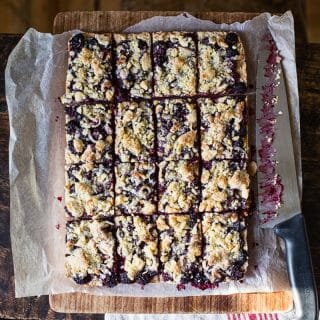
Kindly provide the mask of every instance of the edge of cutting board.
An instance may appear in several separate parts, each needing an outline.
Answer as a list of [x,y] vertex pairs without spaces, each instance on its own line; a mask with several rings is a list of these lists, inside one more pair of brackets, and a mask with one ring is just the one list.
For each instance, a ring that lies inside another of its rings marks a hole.
[[[73,293],[53,295],[49,295],[49,302],[52,309],[57,312],[76,313],[198,313],[238,313],[257,312],[264,313],[289,311],[293,306],[292,291],[278,291],[280,292],[262,293],[250,293],[227,295],[155,298],[153,297],[131,297],[109,296],[100,296],[81,293]],[[120,32],[124,29],[144,19],[160,15],[165,16],[176,15],[184,12],[171,11],[76,11],[58,13],[55,18],[53,28],[53,33],[60,33],[74,29],[80,29],[84,31],[97,32]],[[252,18],[258,15],[258,13],[249,13],[237,12],[233,13],[219,12],[189,12],[194,16],[201,19],[205,19],[220,23],[242,22]]]
[[[120,32],[124,29],[139,22],[144,19],[150,18],[154,16],[174,16],[185,12],[182,11],[73,11],[71,12],[61,12],[56,15],[53,26],[53,33],[60,33],[75,29],[80,29],[84,31],[99,32]],[[244,22],[260,14],[258,13],[253,13],[235,12],[231,13],[225,12],[188,12],[198,18],[213,21],[217,23],[221,23]]]
[[279,291],[281,292],[263,293],[253,293],[226,295],[208,296],[178,297],[159,298],[139,297],[98,296],[81,293],[73,293],[54,295],[49,296],[50,307],[56,312],[77,313],[152,313],[156,314],[169,313],[250,313],[248,312],[257,313],[284,312],[292,309],[293,305],[291,291]]

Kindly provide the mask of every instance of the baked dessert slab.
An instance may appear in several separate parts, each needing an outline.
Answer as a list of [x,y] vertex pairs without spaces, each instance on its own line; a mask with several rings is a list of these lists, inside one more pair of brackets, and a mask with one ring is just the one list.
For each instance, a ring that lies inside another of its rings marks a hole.
[[163,160],[194,160],[199,158],[198,149],[197,118],[197,112],[195,103],[189,99],[165,99],[163,100],[154,101],[157,121],[157,151],[158,159]]
[[160,261],[161,279],[164,281],[179,284],[192,283],[197,275],[200,264],[199,259],[201,256],[202,248],[201,223],[199,219],[196,215],[182,214],[173,214],[169,215],[160,215],[156,221],[159,234]]
[[196,161],[191,161],[181,160],[179,161],[162,161],[159,165],[159,188],[158,193],[159,197],[158,208],[159,212],[171,214],[174,213],[179,213],[196,212],[199,204],[199,198],[200,194],[199,187],[199,163]]
[[114,287],[118,282],[118,278],[116,273],[115,252],[116,244],[114,223],[111,221],[95,221],[84,220],[80,221],[75,221],[67,223],[66,228],[66,260],[65,265],[66,275],[78,284],[85,284],[91,286],[105,286]]
[[112,101],[114,94],[114,82],[112,74],[112,53],[111,46],[112,38],[111,34],[78,33],[71,38],[68,45],[69,52],[67,76],[66,81],[66,91],[64,95],[61,99],[62,103],[68,104],[92,101]]
[[227,96],[216,99],[202,98],[197,101],[200,109],[201,119],[201,156],[204,161],[208,161],[220,159],[246,159],[248,156],[248,140],[245,97],[228,96]]
[[117,216],[115,218],[117,242],[118,242],[117,253],[119,257],[119,278],[121,283],[130,283],[135,282],[144,285],[150,282],[157,281],[158,270],[159,266],[158,247],[158,233],[156,228],[156,224],[153,218],[148,216]]
[[148,33],[140,33],[134,34],[114,34],[116,58],[116,62],[115,63],[116,67],[115,71],[117,79],[119,94],[119,98],[123,100],[127,100],[131,97],[140,98],[151,98],[152,94],[152,73],[151,50],[151,35]]
[[213,284],[217,284],[220,282],[234,280],[240,280],[244,277],[248,264],[247,230],[245,220],[241,214],[234,212],[229,212],[224,214],[208,213],[204,214],[202,220],[202,228],[204,247],[203,246],[202,266],[204,281]]
[[91,105],[85,104],[81,104],[77,106],[73,106],[65,107],[66,119],[66,136],[67,144],[65,154],[66,163],[69,164],[91,162],[108,162],[112,161],[113,153],[112,146],[113,142],[112,115],[111,107],[109,105],[100,103]]
[[97,35],[80,33],[69,41],[69,63],[65,94],[61,99],[65,107],[67,145],[65,154],[66,162],[65,207],[67,215],[67,235],[66,274],[78,284],[112,287],[119,283],[137,283],[142,285],[157,281],[169,282],[182,289],[187,283],[202,289],[215,287],[219,282],[242,279],[247,267],[247,250],[245,217],[249,202],[249,176],[247,172],[248,148],[246,93],[246,65],[243,47],[239,35],[233,32],[173,32]]
[[68,217],[77,218],[86,218],[91,217],[95,219],[99,219],[115,215],[114,214],[114,203],[113,176],[112,167],[101,164],[85,163],[87,164],[75,164],[65,167],[65,207]]
[[196,48],[195,33],[185,32],[179,32],[158,32],[152,33],[153,41],[153,53],[154,75],[154,94],[156,97],[171,96],[188,96],[196,94],[197,73],[196,64]]
[[153,107],[151,102],[147,101],[131,101],[129,102],[124,102],[118,103],[116,108],[115,125],[116,136],[115,139],[115,149],[116,159],[121,162],[147,162],[155,159],[155,127],[153,115]]
[[233,32],[223,32],[197,32],[198,44],[198,50],[199,54],[198,58],[199,74],[199,93],[204,94],[220,94],[225,93],[242,94],[246,92],[246,81],[247,83],[245,56],[242,42],[238,34]]
[[246,161],[221,160],[223,161],[219,161],[203,162],[201,178],[201,202],[199,208],[199,212],[217,212],[230,211],[242,209],[246,209],[248,206],[249,190],[250,179],[246,169]]
[[156,171],[155,164],[149,163],[118,163],[115,168],[115,177],[116,181],[115,188],[115,208],[116,214],[139,214],[150,215],[156,213]]

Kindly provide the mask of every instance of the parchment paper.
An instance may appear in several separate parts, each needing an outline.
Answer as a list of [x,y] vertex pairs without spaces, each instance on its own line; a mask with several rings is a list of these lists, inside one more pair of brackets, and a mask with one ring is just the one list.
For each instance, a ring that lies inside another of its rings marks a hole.
[[[11,223],[10,229],[14,264],[16,297],[79,291],[107,295],[160,296],[173,296],[227,294],[242,292],[263,292],[289,289],[282,245],[271,230],[264,230],[259,227],[257,216],[251,218],[249,230],[249,270],[243,283],[222,284],[216,289],[203,291],[190,287],[179,292],[173,284],[148,284],[142,289],[140,285],[129,285],[121,284],[114,288],[86,288],[75,284],[64,276],[65,229],[64,224],[64,202],[59,200],[64,192],[64,149],[65,145],[63,108],[57,99],[64,93],[67,62],[67,42],[70,37],[70,32],[59,35],[44,34],[30,28],[10,55],[6,70],[6,92],[10,123],[10,143],[9,148],[11,201],[10,205]],[[262,36],[269,27],[281,52],[285,73],[290,89],[289,99],[295,138],[295,151],[301,192],[300,139],[298,93],[294,49],[293,17],[289,11],[279,18],[266,13],[243,23],[217,25],[209,21],[202,21],[187,14],[174,17],[155,17],[142,22],[125,31],[193,30],[238,30],[245,42],[250,82],[254,85],[257,55]]]

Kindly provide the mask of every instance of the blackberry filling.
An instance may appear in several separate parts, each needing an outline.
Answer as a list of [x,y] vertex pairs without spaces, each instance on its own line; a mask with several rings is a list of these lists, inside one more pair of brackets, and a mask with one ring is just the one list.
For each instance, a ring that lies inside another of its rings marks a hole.
[[159,41],[154,44],[153,54],[154,56],[154,62],[156,66],[162,66],[166,61],[167,63],[166,49],[167,51],[167,45],[165,41]]
[[141,273],[138,275],[136,280],[138,284],[144,285],[150,282],[152,279],[153,278],[157,275],[157,272],[153,271],[149,271],[147,272]]
[[107,276],[106,277],[106,278],[102,280],[104,281],[102,281],[104,286],[110,287],[110,288],[115,286],[117,285],[119,281],[117,275],[113,274],[115,275]]
[[172,281],[172,279],[169,275],[168,273],[162,273],[162,277],[163,281],[168,282],[168,281]]
[[243,82],[238,82],[234,84],[232,88],[232,92],[235,94],[242,94],[246,93],[247,87],[245,83]]
[[238,280],[242,279],[244,275],[244,271],[241,269],[243,265],[243,263],[242,261],[238,262],[239,261],[235,262],[231,269],[230,276],[230,278],[234,280]]
[[221,49],[221,48],[216,42],[213,47],[215,51],[217,51]]
[[237,49],[227,48],[226,51],[226,57],[229,58],[239,55],[239,51]]
[[229,46],[233,46],[233,45],[237,44],[238,40],[238,37],[236,33],[230,32],[229,32],[226,37],[226,42]]
[[210,45],[210,42],[208,37],[204,37],[206,38],[202,39],[201,43],[205,45]]
[[146,41],[144,41],[140,39],[138,41],[138,48],[141,50],[146,50],[148,47],[148,43],[147,45]]
[[73,279],[77,284],[81,285],[89,283],[92,279],[92,276],[90,275],[86,275],[85,277],[75,276],[74,275]]
[[80,33],[76,35],[70,40],[70,47],[71,51],[79,52],[83,47],[85,43],[85,38],[83,34],[81,33]]
[[97,39],[93,37],[94,38],[90,38],[87,42],[88,49],[89,48],[92,50],[94,47],[99,46]]
[[133,283],[133,281],[129,279],[127,273],[125,272],[121,272],[120,275],[120,282],[123,283],[128,284]]

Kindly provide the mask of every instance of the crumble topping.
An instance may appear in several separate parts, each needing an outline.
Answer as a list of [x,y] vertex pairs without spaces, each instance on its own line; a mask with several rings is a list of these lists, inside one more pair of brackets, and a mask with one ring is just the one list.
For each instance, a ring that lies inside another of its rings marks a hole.
[[209,281],[211,283],[217,283],[223,281],[234,280],[238,280],[242,279],[247,268],[248,263],[247,244],[246,235],[247,237],[246,225],[244,220],[241,215],[235,212],[227,212],[229,213],[222,214],[208,213],[204,214],[202,222],[202,229],[204,240],[204,250],[202,264],[204,275]]
[[249,176],[246,170],[246,162],[240,162],[223,160],[221,161],[214,161],[205,163],[202,172],[201,180],[202,190],[202,200],[199,209],[200,212],[212,212],[210,211],[218,212],[242,209],[248,208],[249,187],[250,181]]
[[115,150],[116,155],[121,162],[149,161],[153,157],[155,152],[154,139],[155,138],[154,129],[152,105],[148,102],[122,102],[117,105],[116,116],[116,127]]
[[154,43],[153,50],[154,63],[155,67],[154,73],[155,89],[155,96],[182,95],[194,95],[196,92],[196,47],[193,33],[183,32],[157,32],[152,34]]
[[115,168],[116,181],[115,190],[116,197],[115,201],[116,214],[135,214],[142,213],[140,214],[150,215],[156,213],[156,186],[155,165],[146,163],[120,163]]
[[115,246],[114,226],[111,221],[93,221],[81,220],[67,223],[66,244],[66,260],[65,267],[67,276],[71,278],[78,284],[86,284],[92,286],[99,286],[106,285],[110,287],[116,285],[117,281],[113,274]]
[[190,160],[198,157],[197,140],[197,113],[195,104],[189,99],[185,100],[181,99],[166,99],[164,100],[154,102],[156,110],[157,124],[158,150],[158,157],[165,160]]
[[198,32],[199,68],[199,93],[205,93],[218,94],[230,89],[232,93],[238,94],[246,93],[246,66],[243,45],[238,35],[233,32]]
[[112,160],[112,145],[113,141],[112,132],[112,113],[111,109],[108,105],[98,104],[89,105],[87,104],[80,104],[79,106],[65,107],[66,117],[66,140],[67,144],[65,152],[66,164],[73,164],[83,162],[104,162]]
[[151,217],[131,216],[117,216],[115,219],[117,230],[116,232],[119,245],[116,251],[123,261],[120,273],[120,281],[125,283],[136,282],[143,284],[145,284],[153,280],[158,273],[158,267],[159,263],[158,258],[158,246],[157,241],[158,235],[154,221]]
[[116,74],[122,98],[136,97],[147,98],[151,98],[152,92],[152,75],[151,52],[151,36],[147,33],[140,33],[136,34],[114,34],[114,37],[116,45]]
[[110,102],[113,98],[114,90],[112,75],[111,54],[111,34],[106,34],[102,35],[86,33],[79,33],[71,38],[69,42],[69,58],[66,85],[66,90],[65,95],[60,99],[64,104],[84,102],[88,100],[97,101],[105,100]]
[[198,259],[201,255],[201,240],[200,223],[199,218],[189,215],[179,215],[173,214],[171,215],[160,215],[156,221],[160,239],[160,266],[162,273],[162,277],[164,281],[169,281],[175,283],[184,283],[192,281],[195,271],[198,267]]
[[248,144],[247,123],[245,119],[245,102],[244,98],[227,96],[215,100],[207,98],[202,99],[198,99],[198,104],[200,108],[201,116],[201,153],[203,160],[207,161],[221,159],[242,159],[247,158],[248,148]]
[[114,201],[112,168],[103,164],[95,165],[91,163],[86,164],[75,164],[70,166],[66,166],[65,171],[65,178],[66,182],[65,187],[65,201],[67,213],[72,217],[79,218],[85,216],[89,216],[94,218],[98,218],[114,215]]
[[182,160],[180,161],[172,161],[168,162],[164,161],[159,164],[159,211],[165,213],[176,213],[187,212],[190,210],[196,210],[199,200],[199,164],[200,163]]

